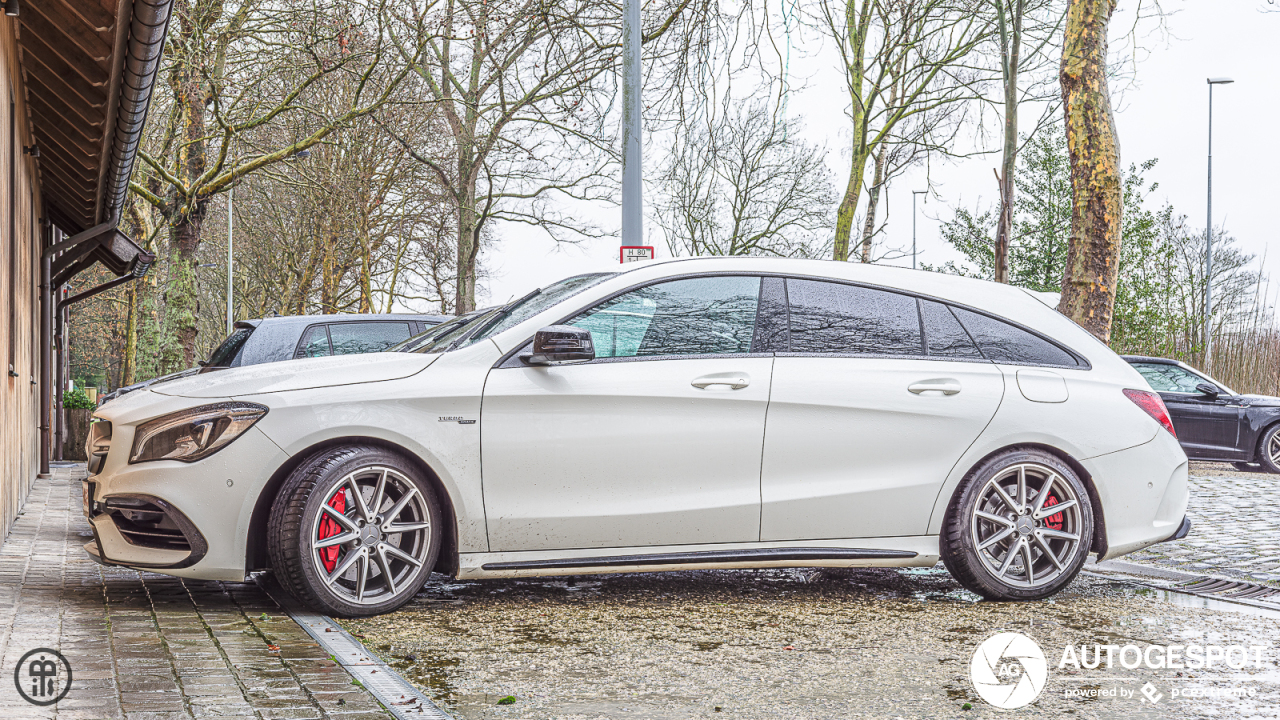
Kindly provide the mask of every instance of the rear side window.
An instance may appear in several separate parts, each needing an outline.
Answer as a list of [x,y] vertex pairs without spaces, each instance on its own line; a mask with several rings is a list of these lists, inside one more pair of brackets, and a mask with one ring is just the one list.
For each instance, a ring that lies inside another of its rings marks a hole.
[[1079,363],[1072,355],[1056,345],[1029,332],[1002,321],[961,308],[951,308],[955,314],[988,360],[999,363],[1077,367]]
[[927,353],[930,357],[982,360],[983,356],[972,339],[947,306],[941,303],[919,299],[921,318],[925,333]]
[[716,276],[673,281],[644,287],[609,300],[585,312],[566,324],[591,331],[597,358],[678,355],[738,354],[751,352],[761,278],[748,276]]
[[919,315],[914,297],[870,288],[820,281],[788,279],[786,285],[790,311],[790,352],[816,353],[920,356],[924,354]]
[[295,356],[297,358],[307,358],[328,356],[332,354],[330,347],[327,329],[325,325],[315,325],[308,328],[304,333]]
[[393,322],[379,321],[363,323],[337,323],[329,325],[329,333],[332,344],[332,353],[336,355],[359,354],[380,352],[409,338],[412,334],[409,322]]

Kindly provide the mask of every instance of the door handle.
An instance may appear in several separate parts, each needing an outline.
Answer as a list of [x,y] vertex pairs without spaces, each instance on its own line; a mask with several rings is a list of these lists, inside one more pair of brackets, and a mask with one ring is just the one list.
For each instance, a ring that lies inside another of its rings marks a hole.
[[749,376],[743,373],[718,373],[699,377],[691,381],[691,385],[696,388],[702,389],[706,389],[713,386],[725,386],[735,390],[745,388],[750,385],[750,380]]
[[957,394],[962,390],[959,381],[949,378],[942,378],[919,381],[908,386],[909,392],[919,395],[928,392],[940,392],[942,395],[949,396]]

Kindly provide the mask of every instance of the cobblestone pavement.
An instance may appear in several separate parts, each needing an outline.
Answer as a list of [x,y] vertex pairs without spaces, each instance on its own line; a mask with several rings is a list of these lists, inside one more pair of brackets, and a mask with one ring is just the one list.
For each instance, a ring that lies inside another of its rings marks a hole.
[[[57,468],[52,479],[37,481],[13,530],[0,548],[0,717],[15,720],[28,718],[160,720],[214,717],[357,720],[391,717],[341,668],[255,584],[190,581],[124,569],[102,567],[88,559],[81,546],[92,536],[80,510],[82,468]],[[59,650],[70,662],[74,680],[69,694],[54,706],[40,707],[27,703],[8,679],[21,655],[39,646]]]
[[1216,463],[1191,463],[1191,499],[1188,514],[1193,524],[1189,537],[1176,542],[1159,544],[1125,557],[1127,561],[1159,565],[1191,573],[1216,575],[1276,586],[1280,586],[1280,517],[1276,494],[1280,487],[1280,475],[1240,472],[1229,465]]

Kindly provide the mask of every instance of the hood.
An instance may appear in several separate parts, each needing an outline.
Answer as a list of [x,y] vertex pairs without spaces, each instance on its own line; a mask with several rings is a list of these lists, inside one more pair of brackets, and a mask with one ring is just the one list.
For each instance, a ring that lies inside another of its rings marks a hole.
[[163,395],[194,398],[222,398],[394,380],[414,375],[428,366],[440,356],[411,353],[375,353],[304,359],[227,369],[169,382],[149,388],[151,392]]
[[1241,403],[1254,407],[1280,407],[1280,397],[1260,395],[1242,395],[1237,397]]

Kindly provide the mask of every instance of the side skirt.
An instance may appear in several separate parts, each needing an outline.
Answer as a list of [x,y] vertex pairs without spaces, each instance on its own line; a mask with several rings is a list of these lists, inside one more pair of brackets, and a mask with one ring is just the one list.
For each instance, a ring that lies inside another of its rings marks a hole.
[[606,573],[668,571],[690,569],[792,567],[931,566],[938,561],[937,536],[911,538],[879,538],[887,547],[849,547],[849,541],[825,541],[833,546],[797,545],[761,547],[757,544],[732,546],[721,545],[711,549],[671,547],[655,548],[615,548],[613,553],[605,554],[590,550],[542,551],[465,554],[461,556],[459,579],[500,578]]

